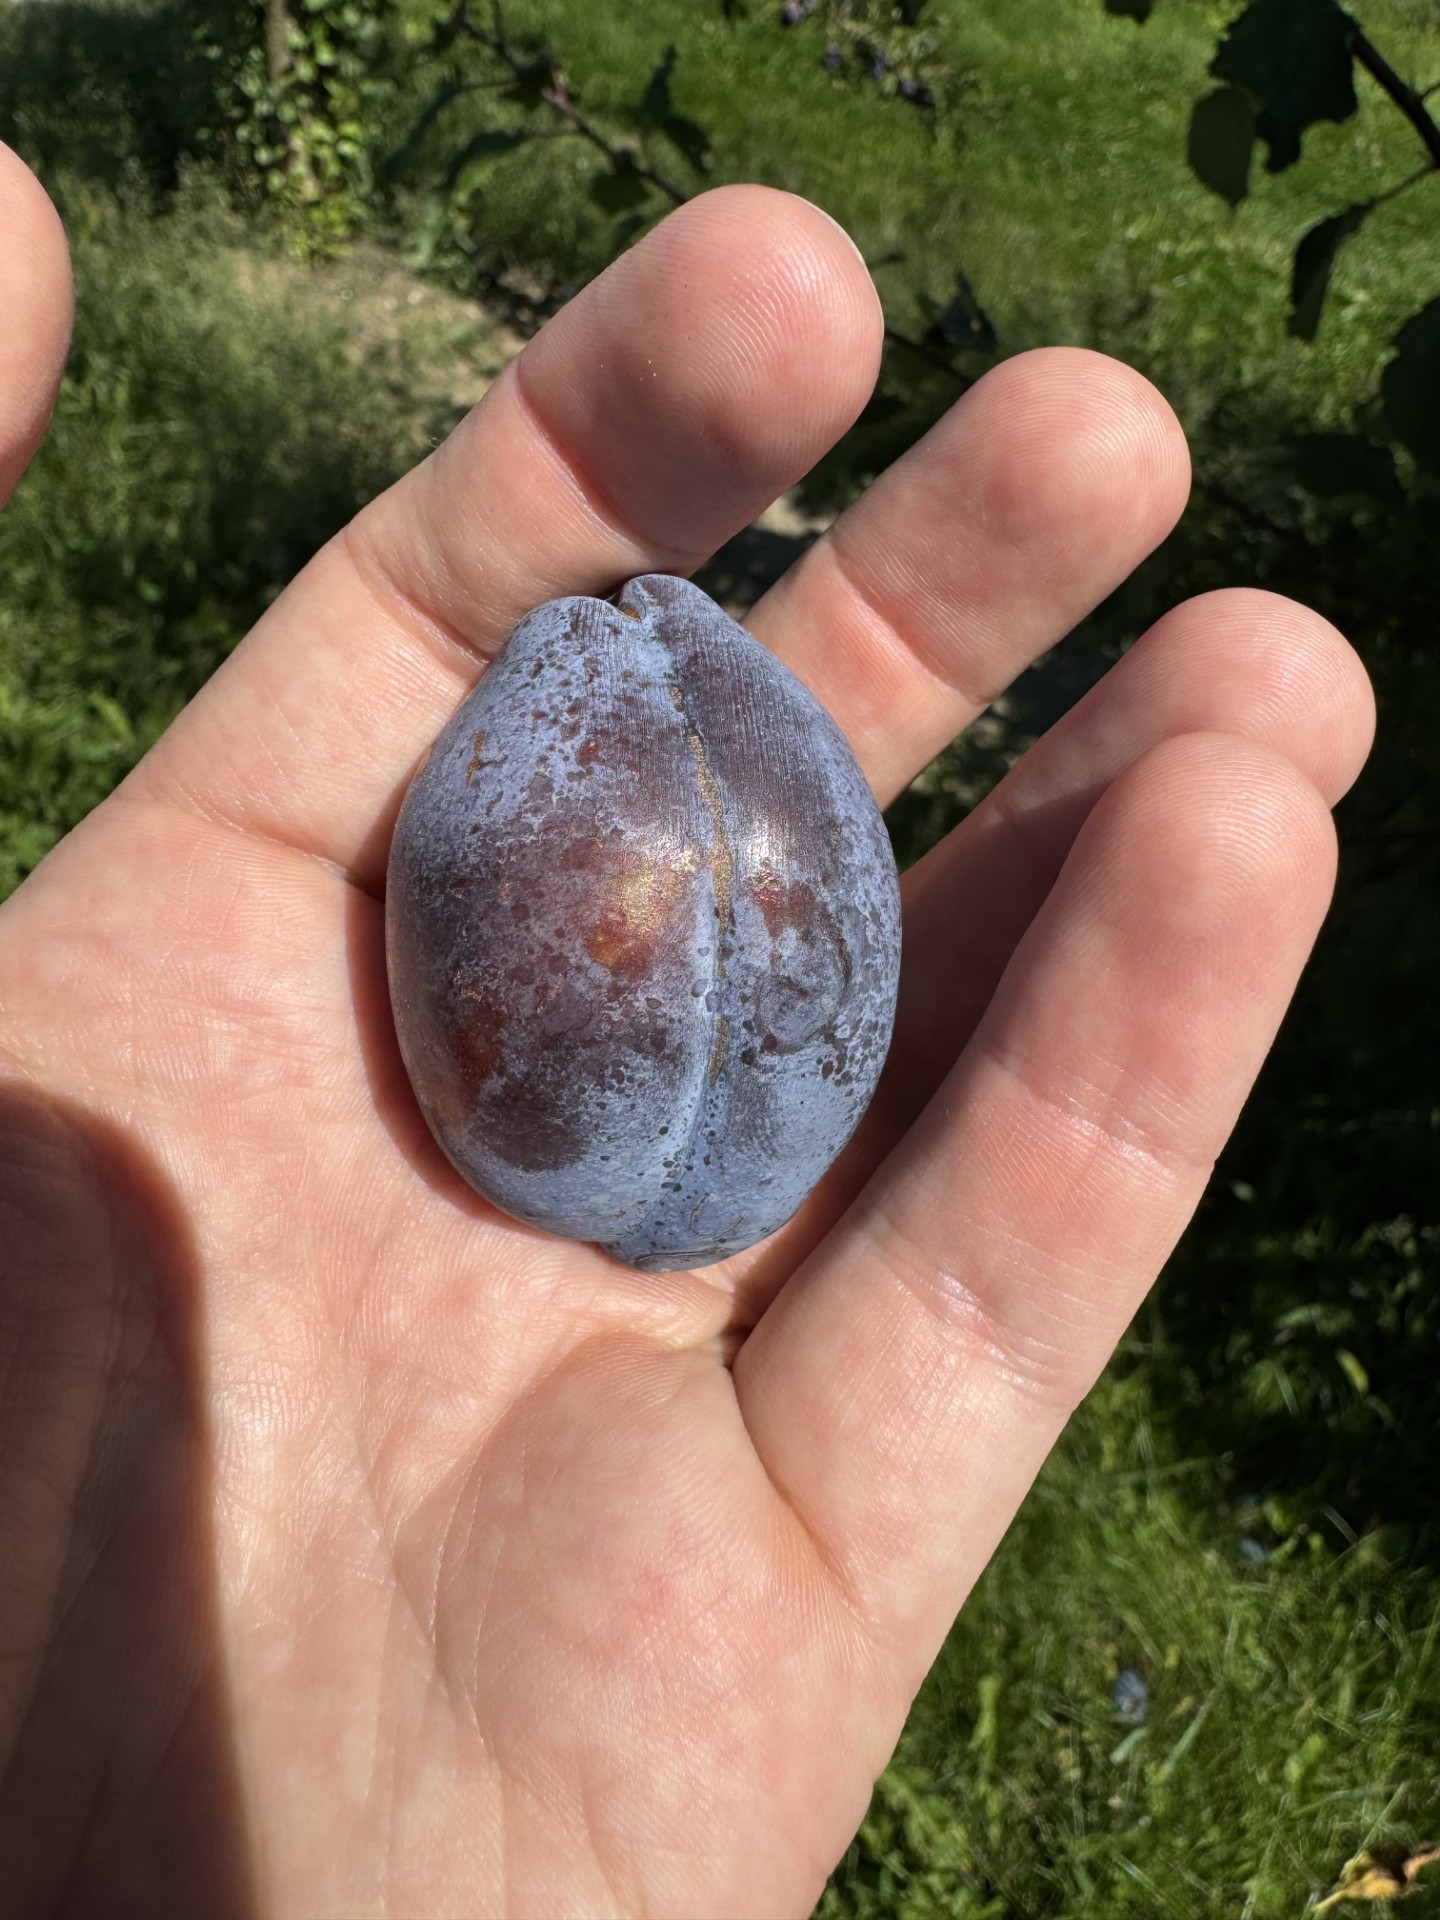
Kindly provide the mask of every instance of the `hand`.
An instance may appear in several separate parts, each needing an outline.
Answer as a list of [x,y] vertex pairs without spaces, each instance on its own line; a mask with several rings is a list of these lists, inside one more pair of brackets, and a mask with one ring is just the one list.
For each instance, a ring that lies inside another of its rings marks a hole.
[[[804,1915],[861,1818],[917,1686],[1038,1468],[1177,1240],[1276,1029],[1332,890],[1331,804],[1356,775],[1372,728],[1367,682],[1345,643],[1313,613],[1254,591],[1218,593],[1169,613],[905,883],[906,961],[894,1054],[865,1127],[806,1213],[754,1255],[697,1274],[644,1276],[501,1218],[450,1172],[414,1107],[389,1025],[381,936],[386,842],[407,775],[520,614],[555,594],[604,591],[641,570],[690,571],[804,471],[856,416],[875,378],[882,323],[867,273],[842,233],[803,201],[747,187],[713,192],[677,213],[553,320],[444,446],[322,551],[120,789],[61,844],[0,914],[0,1209],[7,1263],[0,1299],[0,1876],[16,1915],[399,1916]],[[753,630],[824,697],[884,801],[1164,537],[1186,500],[1187,454],[1175,418],[1143,378],[1093,353],[1026,354],[982,380],[754,609]],[[0,309],[20,324],[0,345],[0,474],[18,474],[57,380],[68,302],[59,232],[34,182],[0,151]]]

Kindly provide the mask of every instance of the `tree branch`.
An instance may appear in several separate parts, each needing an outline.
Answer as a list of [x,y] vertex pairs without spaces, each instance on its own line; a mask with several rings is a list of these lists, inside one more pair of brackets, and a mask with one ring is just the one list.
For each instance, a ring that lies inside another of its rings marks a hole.
[[1440,127],[1425,106],[1424,97],[1392,68],[1352,18],[1350,43],[1353,56],[1385,92],[1414,127],[1430,156],[1432,168],[1440,169]]
[[[541,90],[540,99],[565,121],[570,131],[596,148],[616,170],[627,166],[678,206],[686,204],[691,196],[652,168],[639,162],[633,152],[610,143],[573,103],[562,72],[551,63],[552,83]],[[446,28],[484,48],[503,65],[514,81],[530,78],[536,69],[517,56],[509,40],[499,0],[492,0],[492,28],[480,27],[471,16],[469,6],[463,0],[446,24]],[[891,326],[884,327],[885,340],[910,352],[953,380],[962,392],[974,382],[942,354]],[[472,259],[477,275],[482,271]]]
[[293,63],[290,38],[295,26],[285,0],[267,0],[265,23],[265,39],[268,76],[272,82],[278,82],[289,70]]
[[[564,76],[558,67],[550,62],[551,84],[540,91],[540,99],[567,122],[572,132],[596,148],[617,172],[628,168],[667,197],[675,207],[685,204],[690,196],[649,165],[643,164],[631,150],[614,145],[581,113],[569,95]],[[474,23],[467,5],[461,4],[446,24],[461,36],[487,49],[517,81],[529,78],[535,69],[519,59],[510,45],[498,3],[494,8],[495,29],[490,32]]]

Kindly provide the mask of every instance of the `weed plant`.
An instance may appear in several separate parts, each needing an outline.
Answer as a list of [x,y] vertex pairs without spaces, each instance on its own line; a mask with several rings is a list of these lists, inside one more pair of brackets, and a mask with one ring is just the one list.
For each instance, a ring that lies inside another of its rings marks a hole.
[[8,892],[68,827],[111,789],[315,549],[423,451],[427,436],[385,363],[355,358],[341,317],[294,302],[292,281],[268,294],[241,272],[231,225],[201,194],[157,221],[125,199],[64,176],[52,181],[64,206],[76,266],[77,305],[74,345],[50,435],[0,525],[0,892]]

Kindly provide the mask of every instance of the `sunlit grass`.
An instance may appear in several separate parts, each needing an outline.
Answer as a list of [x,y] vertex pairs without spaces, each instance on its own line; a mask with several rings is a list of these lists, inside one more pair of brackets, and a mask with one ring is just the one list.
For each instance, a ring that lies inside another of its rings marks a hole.
[[[1148,1387],[1143,1352],[1099,1387],[1073,1424],[970,1602],[916,1704],[897,1758],[820,1911],[831,1916],[1093,1916],[1132,1915],[1297,1917],[1359,1848],[1390,1836],[1425,1837],[1440,1812],[1440,1613],[1433,1584],[1390,1567],[1372,1541],[1352,1548],[1320,1519],[1300,1521],[1285,1500],[1239,1484],[1225,1456],[1180,1454]],[[1137,1672],[1151,1693],[1143,1724],[1129,1724],[1111,1697],[1117,1675]],[[1406,1908],[1421,1918],[1440,1904],[1428,1893]]]
[[[1321,422],[1341,421],[1372,392],[1376,370],[1398,325],[1440,287],[1431,239],[1440,216],[1440,175],[1379,208],[1342,256],[1319,340],[1307,347],[1285,333],[1290,263],[1298,240],[1315,221],[1400,182],[1426,159],[1415,132],[1363,75],[1360,111],[1341,127],[1322,124],[1306,133],[1302,162],[1279,177],[1266,174],[1257,148],[1250,198],[1235,212],[1193,178],[1184,153],[1190,110],[1213,85],[1206,72],[1221,26],[1237,7],[1206,0],[1163,0],[1145,26],[1106,14],[1100,0],[934,0],[925,18],[957,80],[958,102],[938,140],[927,117],[852,75],[834,77],[823,68],[824,8],[787,33],[776,31],[777,8],[757,2],[727,23],[718,4],[660,0],[629,8],[594,7],[588,0],[531,0],[508,17],[565,66],[582,107],[608,125],[623,124],[653,66],[673,47],[672,102],[710,137],[709,173],[701,177],[661,140],[654,159],[685,192],[717,179],[751,178],[806,194],[843,222],[872,263],[892,321],[912,330],[948,299],[962,270],[996,322],[1003,350],[1062,340],[1114,348],[1174,382],[1180,404],[1198,413],[1215,385],[1288,397]],[[479,221],[486,240],[566,279],[597,262],[609,226],[574,188],[596,168],[595,153],[562,138],[484,162]],[[1402,72],[1440,80],[1434,19],[1409,0],[1371,0],[1355,9]],[[516,118],[503,101],[447,109],[455,129]]]

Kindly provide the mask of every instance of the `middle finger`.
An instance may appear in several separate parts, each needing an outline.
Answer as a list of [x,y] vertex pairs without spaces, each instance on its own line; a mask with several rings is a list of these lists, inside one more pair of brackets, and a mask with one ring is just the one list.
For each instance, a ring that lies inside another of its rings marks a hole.
[[1057,348],[1024,353],[993,370],[864,494],[757,605],[746,624],[818,694],[844,729],[882,805],[1035,659],[1113,590],[1166,536],[1183,510],[1189,487],[1188,449],[1175,416],[1155,387],[1126,365],[1088,350]]

